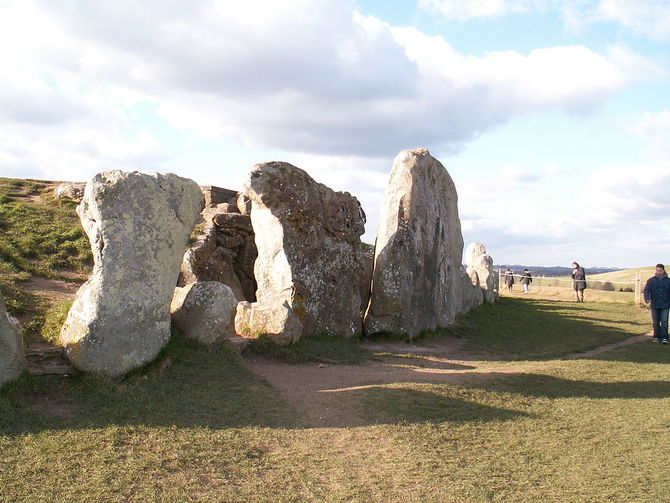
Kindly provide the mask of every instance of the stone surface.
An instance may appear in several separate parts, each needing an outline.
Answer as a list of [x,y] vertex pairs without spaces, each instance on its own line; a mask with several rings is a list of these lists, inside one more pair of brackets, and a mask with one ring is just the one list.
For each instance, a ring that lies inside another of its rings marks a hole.
[[460,292],[460,296],[457,314],[465,313],[483,304],[484,300],[484,291],[480,286],[479,278],[475,270],[468,272],[465,266],[461,266],[461,272],[460,277],[461,283]]
[[451,177],[439,161],[432,157],[427,149],[405,150],[396,157],[382,207],[377,235],[371,299],[365,321],[365,333],[372,334],[381,332],[402,333],[417,337],[423,330],[432,330],[450,325],[465,304],[463,286],[469,279],[463,270],[461,262],[463,245],[457,202],[457,192]]
[[201,214],[198,227],[200,231],[192,245],[184,255],[178,285],[183,286],[198,281],[218,281],[230,287],[238,300],[255,301],[256,284],[254,276],[254,264],[257,254],[253,230],[249,216],[237,213],[237,206],[232,207],[227,203],[222,203],[212,207],[205,208]]
[[173,322],[185,336],[207,344],[211,344],[225,339],[235,332],[234,322],[238,301],[230,288],[219,282],[208,281],[192,283],[184,287],[177,287],[170,307]]
[[493,259],[487,254],[485,246],[480,243],[474,242],[467,246],[465,254],[468,273],[476,272],[479,282],[479,286],[483,289],[485,300],[490,303],[497,301],[499,296],[498,287],[498,275],[493,268]]
[[299,340],[303,331],[303,326],[296,314],[286,301],[282,303],[251,303],[245,301],[238,303],[235,319],[235,332],[244,337],[256,337],[264,335],[279,345],[287,345]]
[[214,186],[202,186],[201,190],[203,194],[205,202],[205,207],[215,206],[221,204],[237,205],[237,192],[232,190]]
[[87,184],[84,197],[77,210],[92,246],[94,267],[91,277],[78,291],[60,335],[68,359],[80,370],[112,377],[119,376],[152,360],[170,339],[170,305],[187,241],[204,203],[202,193],[195,182],[172,174],[144,174],[136,172],[109,171],[98,174]]
[[57,186],[54,192],[54,197],[57,199],[70,199],[77,202],[81,201],[83,197],[86,184],[84,183],[73,183],[65,182]]
[[289,305],[303,325],[303,335],[323,333],[351,336],[361,332],[361,299],[362,253],[360,237],[364,232],[365,216],[356,198],[345,192],[337,192],[315,181],[304,171],[288,163],[272,162],[257,165],[245,182],[244,193],[252,202],[251,217],[258,253],[254,268],[259,303],[270,305]]
[[364,316],[369,304],[374,265],[375,246],[363,243],[360,258],[362,269],[360,284],[361,308],[361,316]]
[[23,372],[26,367],[26,362],[23,341],[18,325],[8,314],[1,293],[0,294],[0,386],[17,378]]

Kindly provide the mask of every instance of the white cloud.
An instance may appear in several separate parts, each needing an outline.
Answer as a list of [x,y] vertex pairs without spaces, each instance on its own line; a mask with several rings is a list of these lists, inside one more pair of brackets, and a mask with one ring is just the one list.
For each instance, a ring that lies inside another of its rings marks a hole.
[[492,52],[478,58],[457,53],[440,37],[429,37],[413,28],[395,28],[375,18],[355,15],[353,1],[325,0],[316,3],[305,0],[277,3],[265,11],[266,2],[247,2],[244,7],[228,2],[197,2],[187,10],[179,2],[104,3],[72,0],[64,7],[42,2],[42,12],[50,5],[51,32],[61,29],[59,41],[33,58],[42,70],[70,82],[84,92],[126,93],[132,99],[158,103],[159,115],[175,127],[205,136],[229,138],[256,147],[341,155],[387,156],[403,148],[441,144],[457,148],[461,143],[520,114],[555,107],[578,112],[589,111],[636,78],[652,74],[652,64],[628,52],[626,61],[617,54],[598,54],[584,47],[559,47],[534,50],[526,55],[511,51]]
[[664,110],[657,112],[648,112],[634,118],[629,128],[635,134],[646,143],[645,155],[653,159],[670,159],[670,110]]
[[670,40],[670,3],[666,0],[601,0],[598,6],[598,12],[603,19],[617,22],[628,28],[632,29],[635,33],[659,40]]

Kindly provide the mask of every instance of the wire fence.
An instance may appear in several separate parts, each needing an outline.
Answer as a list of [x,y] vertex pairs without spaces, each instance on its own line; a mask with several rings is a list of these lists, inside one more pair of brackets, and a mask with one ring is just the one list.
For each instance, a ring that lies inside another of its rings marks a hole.
[[[575,299],[574,282],[573,278],[561,277],[532,276],[532,281],[526,294],[520,281],[525,275],[513,272],[514,284],[511,290],[505,285],[505,273],[504,269],[498,269],[499,281],[499,290],[502,295],[513,296],[531,295],[545,298],[568,299]],[[629,280],[619,280],[615,281],[604,279],[591,279],[587,277],[586,282],[585,299],[597,302],[617,302],[643,304],[640,272]]]

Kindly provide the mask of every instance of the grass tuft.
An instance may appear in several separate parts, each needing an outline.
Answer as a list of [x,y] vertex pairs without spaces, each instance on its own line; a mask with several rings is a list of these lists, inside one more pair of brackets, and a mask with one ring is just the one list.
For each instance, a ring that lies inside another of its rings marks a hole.
[[360,345],[360,340],[356,338],[346,338],[342,336],[332,336],[323,334],[314,336],[301,338],[297,343],[286,346],[278,345],[264,335],[252,340],[247,349],[254,354],[292,363],[299,363],[318,362],[336,364],[356,364],[364,362],[371,357],[371,353]]

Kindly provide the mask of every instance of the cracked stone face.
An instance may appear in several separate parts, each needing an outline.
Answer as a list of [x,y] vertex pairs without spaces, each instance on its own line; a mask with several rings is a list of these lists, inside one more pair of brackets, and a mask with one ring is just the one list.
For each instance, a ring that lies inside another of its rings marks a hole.
[[365,217],[356,198],[345,192],[337,192],[315,181],[304,171],[288,163],[272,162],[256,165],[245,183],[244,194],[251,202],[251,222],[253,226],[258,254],[254,267],[255,277],[258,285],[257,294],[258,303],[265,306],[277,306],[276,314],[283,311],[278,308],[286,303],[293,311],[302,325],[302,336],[323,333],[351,336],[361,332],[361,279],[364,274],[362,245],[360,237],[364,232]]
[[96,175],[86,186],[84,197],[77,210],[92,247],[94,267],[91,277],[79,290],[60,334],[68,359],[80,370],[112,377],[121,375],[152,360],[170,339],[170,305],[188,239],[204,203],[202,193],[194,181],[171,174],[144,174],[136,172],[108,171]]
[[383,332],[400,333],[416,336],[422,331],[450,325],[458,313],[480,301],[474,287],[463,288],[469,280],[461,264],[463,245],[455,185],[445,167],[425,149],[402,151],[395,159],[381,211],[376,243],[370,304],[365,319],[365,333],[370,334]]

